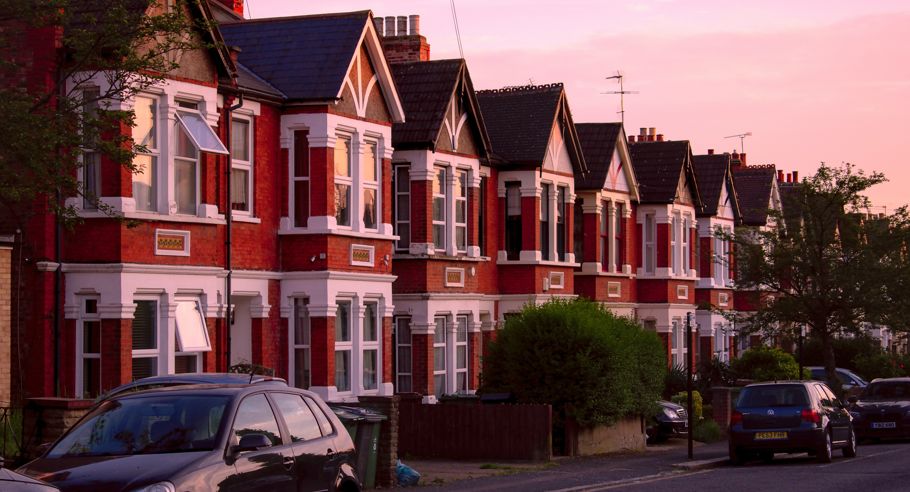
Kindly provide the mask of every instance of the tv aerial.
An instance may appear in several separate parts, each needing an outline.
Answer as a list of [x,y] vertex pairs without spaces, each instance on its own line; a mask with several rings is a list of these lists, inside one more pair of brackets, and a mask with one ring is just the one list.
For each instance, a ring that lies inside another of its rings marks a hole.
[[744,153],[744,141],[745,137],[753,136],[751,132],[746,132],[744,133],[738,134],[724,137],[725,139],[730,138],[740,138],[741,142],[741,153]]
[[624,127],[624,94],[639,94],[639,91],[630,91],[624,90],[623,81],[624,76],[621,72],[617,70],[616,74],[612,76],[605,77],[606,80],[616,79],[620,86],[620,91],[611,91],[601,93],[603,94],[616,94],[620,95],[621,109],[618,113],[621,115],[621,121]]

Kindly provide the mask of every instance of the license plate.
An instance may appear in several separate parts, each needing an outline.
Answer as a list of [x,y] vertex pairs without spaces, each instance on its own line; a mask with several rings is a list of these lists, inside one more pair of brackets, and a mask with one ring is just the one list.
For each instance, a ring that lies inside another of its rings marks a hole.
[[870,425],[874,429],[891,429],[896,428],[896,422],[874,422]]
[[756,440],[772,440],[787,439],[789,433],[785,432],[756,432],[754,438]]

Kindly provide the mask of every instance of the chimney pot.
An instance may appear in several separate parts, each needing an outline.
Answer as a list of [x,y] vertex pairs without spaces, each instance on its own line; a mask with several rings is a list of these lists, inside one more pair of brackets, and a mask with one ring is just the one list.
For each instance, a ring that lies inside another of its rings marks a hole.
[[408,31],[408,20],[407,16],[397,16],[397,35],[402,36],[407,35]]
[[408,19],[410,24],[409,33],[411,35],[419,35],[419,15],[410,15]]
[[629,135],[628,138],[629,143],[635,143],[636,139],[636,136],[634,135]]
[[786,181],[787,183],[791,183],[792,182],[791,177],[792,179],[791,173],[787,173],[786,176]]
[[784,181],[784,174],[783,170],[778,170],[777,173],[777,179],[779,183],[785,182]]
[[708,149],[707,153],[709,154],[707,155],[714,155],[714,149]]
[[792,174],[794,184],[799,182],[798,174],[798,171],[793,171]]
[[396,32],[395,25],[396,21],[394,16],[385,16],[385,36],[395,36]]
[[656,136],[656,128],[654,127],[649,127],[648,130],[650,136]]
[[383,37],[385,35],[384,26],[384,19],[381,17],[375,17],[374,20],[374,26],[379,37]]
[[663,142],[664,140],[664,135],[662,134],[657,134],[657,141],[659,142]]
[[640,128],[640,136],[647,136],[647,128]]
[[747,153],[742,153],[740,154],[741,166],[743,167],[747,167],[746,154]]

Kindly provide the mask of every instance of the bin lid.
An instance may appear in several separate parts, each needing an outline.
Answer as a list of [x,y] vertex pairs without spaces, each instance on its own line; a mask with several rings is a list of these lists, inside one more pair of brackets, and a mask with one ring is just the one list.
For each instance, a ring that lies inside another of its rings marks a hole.
[[387,416],[374,410],[366,408],[341,405],[329,405],[339,418],[356,421],[364,420],[370,422],[378,422],[387,420]]

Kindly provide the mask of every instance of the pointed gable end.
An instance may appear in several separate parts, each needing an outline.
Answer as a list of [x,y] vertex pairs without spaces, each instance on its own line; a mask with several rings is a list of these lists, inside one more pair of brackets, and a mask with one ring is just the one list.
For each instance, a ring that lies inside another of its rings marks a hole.
[[631,163],[631,158],[625,134],[621,123],[580,123],[575,125],[589,172],[584,179],[576,178],[576,186],[582,190],[598,190],[603,189],[629,193],[634,200],[638,200],[638,184]]
[[338,94],[339,101],[337,106],[340,111],[361,118],[392,123],[404,121],[404,113],[391,71],[385,59],[375,27],[370,13],[368,21],[365,25],[358,45],[350,61],[347,73]]

